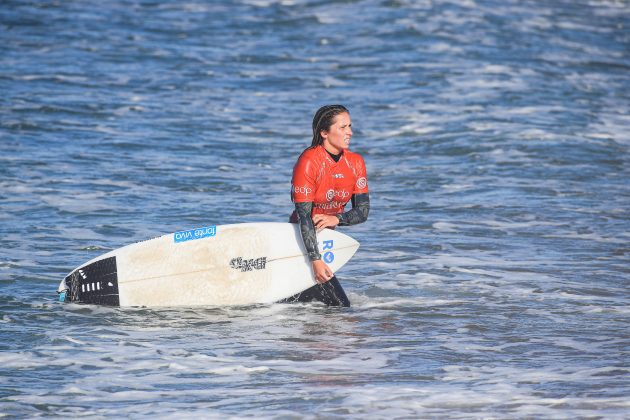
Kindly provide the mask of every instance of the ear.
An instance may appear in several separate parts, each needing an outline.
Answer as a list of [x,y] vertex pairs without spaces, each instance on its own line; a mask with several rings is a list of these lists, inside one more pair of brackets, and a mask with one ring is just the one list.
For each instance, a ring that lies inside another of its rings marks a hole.
[[321,130],[320,133],[321,138],[324,140],[326,140],[328,136],[329,132],[325,130]]

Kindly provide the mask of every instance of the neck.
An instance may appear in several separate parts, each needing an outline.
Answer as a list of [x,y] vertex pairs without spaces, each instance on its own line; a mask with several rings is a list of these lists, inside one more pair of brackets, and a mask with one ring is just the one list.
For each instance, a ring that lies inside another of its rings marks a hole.
[[341,151],[337,154],[335,154],[331,152],[326,149],[325,149],[330,156],[335,162],[339,162],[340,159],[342,155],[343,151]]
[[343,149],[340,149],[336,148],[329,144],[325,143],[326,144],[322,144],[322,145],[327,152],[332,155],[340,155],[343,153]]

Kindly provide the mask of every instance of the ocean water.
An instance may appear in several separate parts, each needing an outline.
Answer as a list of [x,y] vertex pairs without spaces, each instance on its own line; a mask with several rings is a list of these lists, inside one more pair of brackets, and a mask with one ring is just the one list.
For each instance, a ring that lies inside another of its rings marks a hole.
[[[376,0],[106,1],[3,0],[0,9],[0,417],[181,418],[445,418],[460,419],[547,418],[630,419],[630,4],[623,0]],[[114,308],[58,303],[55,291],[60,280],[74,267],[108,250],[170,232],[214,224],[286,220],[292,209],[289,194],[292,165],[308,143],[312,113],[325,103],[344,103],[351,111],[355,133],[351,148],[364,156],[368,167],[372,208],[368,222],[341,230],[362,242],[358,253],[338,274],[354,306],[346,310],[314,304],[216,308]]]

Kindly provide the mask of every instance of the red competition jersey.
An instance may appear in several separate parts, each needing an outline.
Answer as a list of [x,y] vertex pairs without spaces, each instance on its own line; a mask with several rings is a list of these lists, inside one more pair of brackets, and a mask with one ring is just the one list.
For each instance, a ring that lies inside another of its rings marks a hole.
[[358,154],[345,150],[337,163],[336,163],[322,145],[313,148],[309,148],[302,153],[294,167],[291,193],[293,202],[313,202],[313,208],[312,215],[319,214],[335,215],[343,212],[345,206],[354,194],[368,193],[368,185],[365,164],[363,158]]

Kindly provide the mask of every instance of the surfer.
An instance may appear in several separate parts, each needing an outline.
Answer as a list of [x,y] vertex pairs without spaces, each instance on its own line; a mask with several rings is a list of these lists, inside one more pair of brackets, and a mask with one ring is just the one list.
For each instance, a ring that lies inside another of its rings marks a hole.
[[[316,233],[325,228],[354,225],[367,220],[370,205],[366,170],[364,160],[360,155],[349,150],[350,142],[353,134],[351,119],[348,109],[341,105],[327,105],[320,108],[314,116],[312,125],[313,135],[311,146],[303,151],[293,169],[291,196],[295,209],[289,221],[293,223],[299,223],[302,238],[310,260],[317,285],[287,300],[305,302],[315,299],[331,306],[350,306],[349,300],[334,273],[322,258],[318,249]],[[344,212],[347,202],[352,202],[352,209]]]

